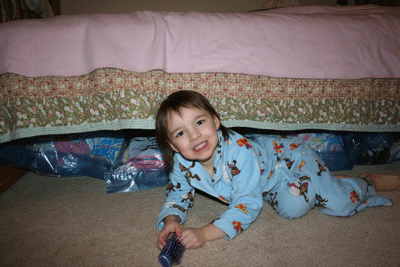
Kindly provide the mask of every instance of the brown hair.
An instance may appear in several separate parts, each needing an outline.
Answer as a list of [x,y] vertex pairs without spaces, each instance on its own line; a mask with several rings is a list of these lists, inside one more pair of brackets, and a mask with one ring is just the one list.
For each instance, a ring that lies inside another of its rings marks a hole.
[[[194,107],[208,111],[211,115],[217,117],[220,121],[220,118],[218,114],[207,99],[201,94],[194,91],[186,90],[182,90],[171,94],[168,98],[163,101],[160,106],[156,116],[156,134],[159,145],[162,153],[165,166],[168,172],[172,171],[174,163],[174,152],[169,144],[168,134],[167,129],[167,121],[169,114],[173,111],[180,115],[181,113],[181,108],[185,107],[186,108]],[[229,136],[229,129],[225,128],[221,122],[219,129],[222,133],[223,136],[226,140]]]

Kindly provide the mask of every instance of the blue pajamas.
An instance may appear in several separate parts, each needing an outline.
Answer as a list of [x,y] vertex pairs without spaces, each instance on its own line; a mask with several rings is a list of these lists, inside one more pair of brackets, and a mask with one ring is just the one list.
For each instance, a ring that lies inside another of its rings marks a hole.
[[271,158],[277,158],[271,162],[276,163],[272,168],[273,173],[265,184],[264,191],[264,199],[271,203],[272,207],[282,216],[288,218],[297,218],[302,216],[317,205],[324,214],[338,216],[350,216],[368,207],[384,205],[390,206],[392,203],[390,199],[378,196],[372,184],[368,179],[354,178],[342,178],[338,180],[336,177],[332,176],[327,168],[317,155],[306,143],[296,139],[275,138],[260,136],[255,140],[260,147],[260,150],[264,149],[266,153],[263,154],[265,162],[271,161]]
[[260,136],[251,141],[236,133],[231,133],[229,139],[225,140],[218,131],[219,140],[214,159],[214,172],[212,177],[199,162],[186,160],[179,153],[175,154],[173,171],[169,174],[170,182],[167,188],[167,198],[158,217],[157,229],[162,229],[164,225],[163,220],[167,215],[175,215],[180,217],[182,224],[186,219],[188,211],[194,204],[195,191],[200,190],[228,205],[228,209],[214,220],[213,224],[222,230],[230,240],[248,228],[257,217],[266,201],[282,216],[288,218],[299,218],[317,205],[323,212],[329,215],[340,216],[349,216],[370,206],[391,205],[391,200],[377,195],[370,181],[357,178],[343,178],[339,180],[332,176],[327,168],[312,149],[299,139],[288,139]]

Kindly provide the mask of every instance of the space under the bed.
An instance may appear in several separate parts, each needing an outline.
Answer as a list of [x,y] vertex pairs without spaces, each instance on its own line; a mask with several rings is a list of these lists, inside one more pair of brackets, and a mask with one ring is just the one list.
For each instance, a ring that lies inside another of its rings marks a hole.
[[262,129],[287,130],[317,129],[321,130],[379,132],[400,132],[400,78],[392,79],[362,79],[348,80],[326,79],[302,79],[276,78],[239,74],[213,73],[167,73],[161,70],[139,73],[109,68],[97,70],[87,75],[71,77],[52,76],[33,78],[8,73],[0,75],[0,143],[27,137],[42,135],[76,133],[103,130],[138,129],[154,129],[154,120],[157,108],[162,100],[172,92],[184,89],[195,90],[205,95],[219,113],[224,124],[229,127],[248,127]]

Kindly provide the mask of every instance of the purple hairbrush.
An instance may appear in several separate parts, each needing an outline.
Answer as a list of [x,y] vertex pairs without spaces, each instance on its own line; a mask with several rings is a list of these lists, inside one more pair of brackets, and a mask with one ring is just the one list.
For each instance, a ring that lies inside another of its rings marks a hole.
[[178,239],[175,232],[171,238],[167,240],[166,244],[163,248],[158,258],[160,263],[164,267],[169,267],[175,264],[180,264],[183,255],[186,248],[185,247]]

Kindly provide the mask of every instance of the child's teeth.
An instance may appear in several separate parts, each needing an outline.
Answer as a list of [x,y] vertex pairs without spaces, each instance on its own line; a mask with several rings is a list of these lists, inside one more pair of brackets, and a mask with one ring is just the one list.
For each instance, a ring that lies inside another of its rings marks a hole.
[[205,142],[195,147],[195,150],[201,149],[205,144]]

